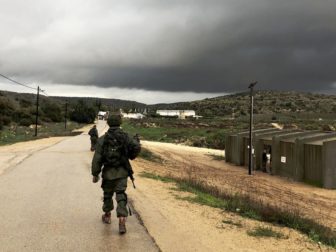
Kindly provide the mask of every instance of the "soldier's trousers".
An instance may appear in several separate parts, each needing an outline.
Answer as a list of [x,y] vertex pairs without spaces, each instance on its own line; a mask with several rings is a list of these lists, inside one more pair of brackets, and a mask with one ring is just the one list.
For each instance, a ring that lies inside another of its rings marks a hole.
[[127,186],[127,178],[119,178],[121,179],[109,180],[103,180],[102,184],[102,188],[104,192],[104,203],[102,208],[104,212],[109,212],[113,210],[114,209],[113,202],[112,198],[114,193],[116,194],[117,207],[116,211],[117,215],[117,217],[126,217],[128,216],[127,203],[127,194],[125,193]]
[[91,145],[91,150],[95,150],[98,138],[96,137],[90,137]]

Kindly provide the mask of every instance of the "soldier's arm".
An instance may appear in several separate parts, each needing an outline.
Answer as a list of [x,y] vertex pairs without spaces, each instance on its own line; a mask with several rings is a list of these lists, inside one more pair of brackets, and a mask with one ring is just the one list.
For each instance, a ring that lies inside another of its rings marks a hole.
[[140,141],[138,137],[139,136],[130,137],[132,136],[128,135],[128,150],[132,153],[128,153],[131,154],[129,158],[132,160],[136,158],[140,152],[141,148]]
[[103,137],[101,137],[98,141],[97,146],[96,144],[96,149],[93,157],[91,171],[93,176],[95,177],[99,176],[100,173],[102,168],[103,163],[102,157],[102,153]]

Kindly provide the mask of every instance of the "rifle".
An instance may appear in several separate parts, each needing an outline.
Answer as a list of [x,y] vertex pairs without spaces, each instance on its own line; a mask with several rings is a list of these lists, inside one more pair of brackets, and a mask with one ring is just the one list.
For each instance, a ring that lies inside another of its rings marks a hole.
[[[133,171],[129,162],[128,157],[128,149],[126,145],[125,147],[125,152],[127,157],[126,160],[126,164],[128,175],[130,178],[132,182],[134,190],[135,188],[136,190],[136,187],[134,181],[135,180],[133,175]],[[139,134],[137,134],[132,138],[140,144],[140,139]]]
[[136,187],[134,181],[135,180],[133,175],[133,171],[131,172],[129,172],[129,176],[132,182],[134,189],[136,189]]

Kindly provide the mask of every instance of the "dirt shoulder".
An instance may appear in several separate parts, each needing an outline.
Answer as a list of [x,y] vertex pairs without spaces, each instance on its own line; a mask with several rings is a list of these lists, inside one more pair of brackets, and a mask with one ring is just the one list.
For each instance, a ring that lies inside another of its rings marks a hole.
[[144,142],[143,146],[162,157],[164,166],[154,166],[150,169],[158,174],[179,177],[188,177],[192,176],[203,182],[229,192],[248,195],[258,201],[262,201],[273,206],[298,212],[303,216],[316,220],[330,227],[336,228],[336,190],[330,190],[314,187],[302,183],[298,183],[288,179],[276,176],[271,176],[261,172],[254,172],[253,176],[248,176],[246,169],[226,163],[223,160],[219,161],[210,156],[211,150],[208,150],[209,153],[200,152],[198,148],[188,147],[163,143]]
[[31,155],[35,152],[51,146],[56,144],[69,137],[54,137],[50,138],[39,139],[32,141],[22,142],[10,145],[0,147],[0,175],[7,169],[16,165]]
[[[45,138],[29,141],[21,142],[9,145],[0,146],[0,175],[7,169],[15,166],[37,151],[47,148],[56,144],[62,141],[71,137],[67,136],[62,137],[51,137]],[[83,126],[85,127],[73,131],[77,132],[83,132],[83,134],[87,134],[87,133],[93,124]],[[106,124],[103,122],[99,122],[97,123],[99,131],[104,132],[106,129]]]
[[[144,171],[151,172],[166,168],[163,165],[139,159],[133,163],[136,179],[137,189],[128,188],[128,193],[136,210],[140,215],[149,233],[154,239],[162,251],[336,251],[330,248],[311,242],[307,237],[294,230],[282,227],[274,226],[242,217],[236,214],[227,212],[207,206],[189,202],[178,198],[192,195],[188,193],[174,190],[174,183],[164,183],[160,181],[141,177],[139,174]],[[259,227],[269,227],[273,230],[282,234],[284,237],[280,239],[274,238],[258,238],[248,235],[248,232]]]

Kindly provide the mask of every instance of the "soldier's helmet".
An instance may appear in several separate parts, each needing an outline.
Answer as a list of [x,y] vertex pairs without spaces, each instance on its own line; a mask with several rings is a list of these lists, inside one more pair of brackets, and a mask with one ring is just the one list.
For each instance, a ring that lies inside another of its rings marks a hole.
[[107,124],[111,127],[116,126],[120,126],[122,122],[122,119],[120,114],[113,114],[109,116],[107,120]]

